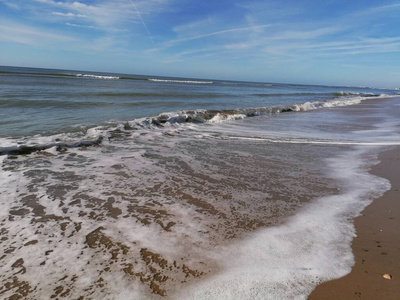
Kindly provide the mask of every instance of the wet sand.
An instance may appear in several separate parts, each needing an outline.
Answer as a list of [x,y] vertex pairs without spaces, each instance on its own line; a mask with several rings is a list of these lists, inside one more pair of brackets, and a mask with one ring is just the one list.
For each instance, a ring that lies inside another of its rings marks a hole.
[[[389,180],[392,185],[391,189],[365,209],[361,216],[355,219],[357,235],[353,242],[352,247],[355,258],[355,265],[350,274],[342,278],[324,283],[316,288],[308,300],[351,299],[374,299],[396,300],[400,299],[400,235],[399,231],[400,225],[400,148],[392,148],[380,154],[379,158],[381,162],[372,168],[371,173]],[[392,280],[384,279],[383,274],[388,274],[392,275]]]

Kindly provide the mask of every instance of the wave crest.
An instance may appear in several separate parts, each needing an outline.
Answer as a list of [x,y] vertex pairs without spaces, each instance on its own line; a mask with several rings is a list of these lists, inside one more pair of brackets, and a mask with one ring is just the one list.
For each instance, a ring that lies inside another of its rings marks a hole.
[[120,77],[118,76],[108,76],[104,75],[86,74],[64,74],[68,76],[82,77],[86,78],[101,79],[120,79]]
[[177,83],[194,84],[213,84],[213,81],[205,81],[187,80],[180,80],[164,79],[160,79],[150,78],[147,80],[154,82],[158,82],[173,83]]
[[[160,127],[167,125],[187,123],[219,123],[227,121],[238,120],[249,117],[290,112],[297,112],[314,110],[318,109],[354,105],[361,103],[362,100],[370,99],[370,97],[357,97],[347,98],[324,101],[307,102],[299,104],[295,104],[286,106],[250,108],[227,110],[193,110],[172,112],[162,113],[157,116],[137,119],[127,122],[129,128]],[[386,95],[381,95],[374,98],[389,97]]]
[[348,92],[340,91],[342,92],[337,92],[333,93],[333,95],[338,97],[347,96],[352,96],[369,97],[376,97],[380,95],[371,93],[353,92]]
[[[103,139],[113,135],[116,132],[122,133],[130,130],[153,129],[186,124],[203,124],[205,123],[212,124],[244,119],[250,117],[291,112],[298,112],[314,110],[318,109],[345,106],[358,104],[367,99],[371,99],[371,97],[354,97],[350,98],[346,97],[344,98],[325,101],[307,102],[293,105],[272,107],[250,108],[227,110],[207,110],[203,109],[162,113],[156,116],[136,119],[110,127],[94,127],[87,130],[84,136],[87,140],[81,140],[77,142],[67,143],[56,142],[30,146],[31,145],[3,147],[0,147],[0,155],[21,155],[48,149],[53,147],[57,147],[57,151],[68,148],[92,146],[101,144]],[[397,96],[381,95],[374,98],[393,97]]]

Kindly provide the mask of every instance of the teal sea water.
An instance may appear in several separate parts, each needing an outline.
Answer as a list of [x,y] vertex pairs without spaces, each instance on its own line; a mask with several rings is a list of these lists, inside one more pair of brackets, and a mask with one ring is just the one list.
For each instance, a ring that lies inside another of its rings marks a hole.
[[400,104],[397,90],[356,87],[343,87],[225,81],[209,79],[189,79],[79,71],[0,67],[0,261],[0,298],[9,299],[274,299],[306,299],[318,283],[346,275],[355,261],[350,247],[356,231],[351,220],[391,186],[387,180],[369,174],[367,169],[378,162],[377,155],[387,147],[400,147]]

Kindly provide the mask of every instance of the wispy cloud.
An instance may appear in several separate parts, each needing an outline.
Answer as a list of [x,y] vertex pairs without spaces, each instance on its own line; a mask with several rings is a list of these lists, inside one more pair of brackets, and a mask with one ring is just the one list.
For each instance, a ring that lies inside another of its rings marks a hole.
[[400,9],[400,3],[392,3],[394,4],[383,5],[374,7],[358,12],[360,14],[367,14],[387,11],[390,10],[396,10]]
[[188,23],[181,24],[172,28],[173,32],[174,32],[179,35],[182,34],[192,33],[195,32],[200,33],[198,32],[203,32],[204,30],[216,25],[217,21],[216,19],[210,16],[206,16],[208,17],[198,20],[192,21]]
[[98,29],[94,26],[88,25],[83,25],[71,23],[68,22],[64,24],[68,25],[66,26],[81,28]]
[[200,39],[212,36],[223,35],[232,33],[252,30],[256,30],[264,28],[269,27],[272,25],[270,24],[266,24],[264,25],[260,25],[252,26],[237,28],[230,29],[217,31],[203,34],[191,37],[184,38],[182,39],[178,39],[172,42],[184,42],[184,41]]
[[165,59],[163,59],[163,62],[173,63],[180,62],[184,61],[186,57],[190,57],[194,55],[197,57],[201,56],[202,57],[213,55],[213,53],[219,53],[220,48],[216,47],[209,47],[207,48],[195,49],[183,51],[175,53],[171,56]]
[[348,41],[338,41],[327,43],[318,43],[310,45],[303,45],[300,49],[306,49],[317,50],[323,52],[335,52],[337,51],[343,53],[352,53],[356,52],[361,53],[363,52],[368,53],[374,52],[378,53],[392,51],[396,51],[396,52],[400,50],[400,37],[395,38],[363,38],[358,40]]
[[264,48],[267,53],[279,56],[291,55],[297,57],[304,57],[315,58],[331,56],[332,57],[354,56],[355,55],[368,54],[391,53],[400,52],[400,37],[394,38],[363,38],[347,40],[344,39],[331,42],[323,42],[316,40],[299,41],[294,43],[272,43]]
[[[289,51],[296,51],[296,46],[309,45],[313,44],[317,40],[339,33],[344,29],[339,26],[328,26],[315,29],[305,29],[301,30],[299,25],[295,24],[291,25],[273,24],[264,24],[234,28],[195,35],[169,41],[164,44],[164,48],[174,47],[178,44],[185,44],[185,42],[205,39],[211,37],[218,37],[218,39],[214,39],[208,43],[204,43],[199,48],[200,50],[205,49],[209,51],[219,52],[220,56],[225,56],[227,51],[236,55],[243,55],[247,56],[249,51],[254,52],[261,52],[265,57],[265,53],[283,56],[287,56]],[[196,54],[197,52],[186,51],[182,53]],[[191,27],[185,27],[185,33],[187,33]],[[212,43],[212,47],[206,46]],[[270,30],[265,29],[274,27]]]
[[2,3],[10,8],[15,9],[19,9],[19,5],[16,3],[11,1],[5,0],[0,0],[0,3]]
[[0,40],[7,41],[15,42],[24,44],[31,45],[41,46],[51,44],[53,45],[55,41],[64,43],[71,42],[77,40],[73,37],[69,36],[60,33],[60,34],[45,30],[42,30],[22,25],[12,22],[6,22],[6,24],[0,24]]
[[87,16],[86,15],[76,14],[70,12],[66,13],[58,12],[52,12],[52,15],[65,17],[72,18],[76,18],[74,17],[81,18],[87,18]]
[[162,6],[167,0],[152,0],[131,2],[132,0],[98,1],[91,4],[86,4],[78,1],[68,2],[63,2],[52,0],[33,0],[38,4],[43,6],[43,14],[50,7],[57,8],[58,12],[53,14],[54,16],[67,17],[74,17],[85,18],[85,22],[90,23],[90,25],[101,27],[106,30],[112,27],[123,27],[132,24],[139,23],[144,25],[146,32],[149,32],[147,25],[144,22],[142,15],[145,14],[150,14],[160,10]]
[[152,43],[154,43],[152,35],[149,30],[142,16],[135,3],[131,0],[129,0],[137,13],[138,16],[141,22],[149,37]]
[[[214,19],[206,19],[182,25],[174,28],[179,37],[164,44],[165,48],[177,48],[178,45],[191,47],[195,45],[201,49],[206,49],[215,53],[215,57],[225,58],[230,56],[235,57],[247,57],[249,53],[254,53],[258,57],[264,57],[266,61],[276,57],[292,57],[300,60],[304,58],[315,59],[322,59],[327,56],[343,57],[364,54],[395,53],[400,51],[399,41],[396,36],[385,36],[377,38],[371,38],[374,36],[365,17],[353,11],[335,18],[313,19],[302,19],[301,23],[295,18],[306,12],[298,8],[288,10],[287,15],[295,17],[285,19],[285,14],[277,14],[281,17],[280,22],[267,24],[238,27],[222,30],[207,30],[216,26]],[[267,16],[271,21],[275,20],[273,12],[279,11],[283,13],[283,6],[274,4],[270,1],[264,2],[252,2],[240,6],[245,10],[245,20],[249,25]],[[379,6],[370,8],[366,11],[387,12],[400,9],[400,4],[395,3],[390,5]],[[202,52],[180,52],[204,56]],[[197,44],[185,43],[190,41],[198,41]],[[218,39],[206,39],[212,37],[218,37]],[[281,22],[284,15],[285,22]],[[197,33],[191,35],[191,31]],[[214,47],[208,47],[212,43]]]
[[343,30],[343,28],[339,26],[327,26],[329,27],[324,27],[315,29],[307,30],[295,30],[283,31],[276,34],[272,37],[272,39],[277,40],[296,40],[313,39],[318,38],[332,34],[337,33]]
[[[232,28],[228,29],[209,32],[196,35],[192,36],[188,36],[181,38],[170,40],[164,43],[159,49],[165,49],[176,46],[178,44],[184,43],[190,41],[194,41],[208,38],[213,37],[219,37],[220,39],[223,37],[231,37],[235,34],[239,33],[242,37],[244,32],[257,32],[273,25],[269,24],[264,24],[262,25],[258,25],[242,27]],[[180,28],[179,27],[179,31],[183,31],[183,27],[185,32],[188,35],[188,30],[192,26],[185,26]],[[218,45],[222,42],[219,42]],[[201,23],[196,23],[199,24]]]
[[[153,19],[156,13],[160,12],[169,0],[120,0],[108,1],[104,0],[94,1],[73,0],[69,1],[53,0],[0,0],[0,6],[3,4],[22,17],[14,19],[15,28],[3,22],[3,29],[0,36],[3,40],[36,45],[36,40],[59,41],[59,37],[68,36],[76,29],[74,39],[81,39],[82,45],[89,43],[95,44],[102,37],[102,42],[95,48],[104,50],[107,46],[112,47],[119,44],[125,45],[127,40],[141,38],[142,43],[148,43],[149,39],[153,44],[153,38],[145,18]],[[71,49],[79,50],[79,46],[71,44]]]
[[128,22],[138,22],[137,13],[133,11],[131,5],[126,2],[124,6],[122,1],[118,1],[121,3],[102,2],[91,5],[76,1],[72,2],[60,2],[52,0],[34,0],[43,7],[36,7],[37,10],[42,9],[42,14],[46,12],[49,7],[55,8],[62,11],[52,14],[53,16],[66,17],[76,17],[85,16],[86,22],[92,25],[100,26],[104,28],[104,30],[112,26],[119,26]]

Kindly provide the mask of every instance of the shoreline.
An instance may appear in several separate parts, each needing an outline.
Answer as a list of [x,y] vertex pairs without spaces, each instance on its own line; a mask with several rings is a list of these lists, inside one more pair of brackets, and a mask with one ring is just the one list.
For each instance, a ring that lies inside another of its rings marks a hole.
[[[322,283],[309,296],[308,300],[331,299],[383,299],[392,300],[400,299],[400,236],[398,232],[400,225],[400,183],[398,179],[400,167],[400,151],[398,147],[393,147],[380,153],[378,158],[380,163],[371,168],[370,173],[389,180],[391,184],[391,189],[364,209],[361,216],[354,219],[357,235],[352,244],[352,248],[355,258],[355,264],[349,274],[341,278]],[[391,280],[383,278],[384,273],[392,276]]]

